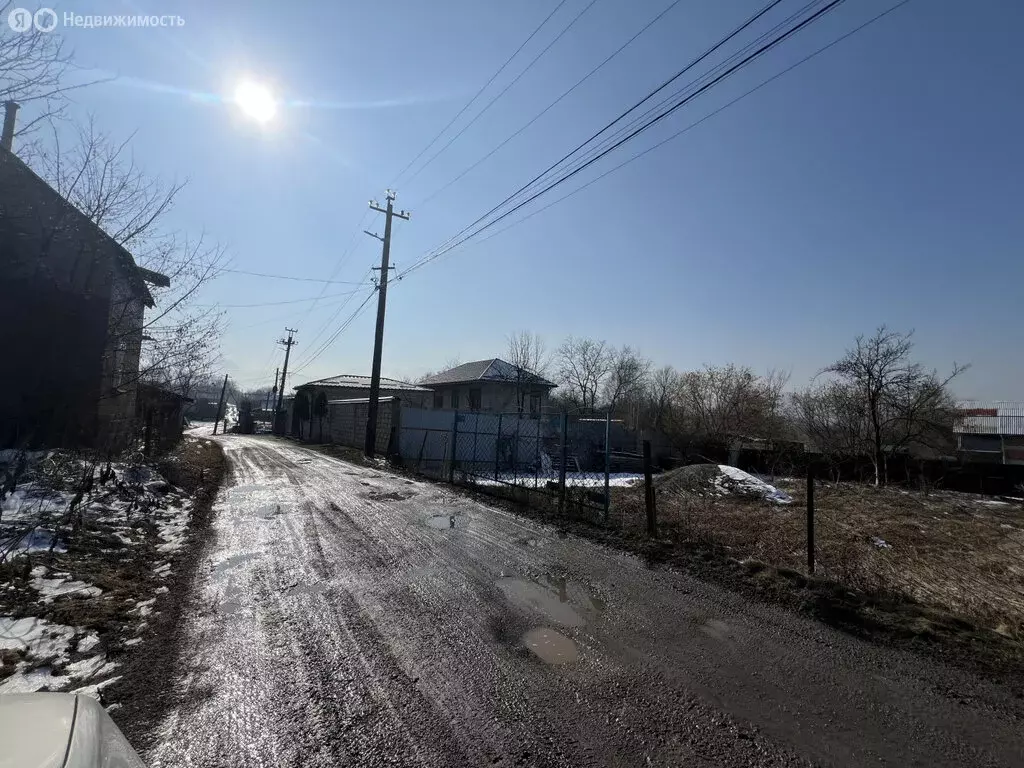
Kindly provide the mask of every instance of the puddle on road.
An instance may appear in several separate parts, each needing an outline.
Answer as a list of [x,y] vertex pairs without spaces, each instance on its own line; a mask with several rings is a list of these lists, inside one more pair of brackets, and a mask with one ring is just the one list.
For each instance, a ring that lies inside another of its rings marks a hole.
[[242,590],[238,586],[230,585],[225,589],[217,608],[221,613],[227,615],[233,615],[244,609],[239,599],[242,594]]
[[463,526],[463,522],[458,515],[435,515],[427,518],[426,523],[429,527],[437,529],[451,529]]
[[562,577],[546,574],[534,579],[528,579],[510,576],[500,578],[497,584],[509,601],[543,614],[552,620],[565,626],[575,627],[584,625],[587,621],[583,614],[603,612],[607,604],[585,586]]
[[717,640],[724,641],[729,639],[731,632],[730,628],[726,623],[716,619],[708,619],[703,625],[699,627],[700,631],[709,636]]
[[257,553],[241,553],[228,558],[221,562],[214,565],[214,575],[221,575],[227,571],[252,559],[257,557]]
[[559,632],[549,628],[537,628],[529,631],[523,636],[522,641],[525,646],[539,658],[547,664],[555,665],[573,662],[579,660],[579,654],[576,644],[570,639]]
[[285,588],[285,592],[289,595],[318,595],[323,593],[329,586],[323,583],[311,583],[309,584],[296,584]]
[[285,514],[288,510],[280,504],[276,503],[270,503],[259,507],[256,511],[257,515],[264,519],[271,520],[281,515]]
[[388,491],[374,490],[366,493],[366,498],[377,501],[403,501],[413,497],[415,493],[409,492],[403,493],[395,491]]

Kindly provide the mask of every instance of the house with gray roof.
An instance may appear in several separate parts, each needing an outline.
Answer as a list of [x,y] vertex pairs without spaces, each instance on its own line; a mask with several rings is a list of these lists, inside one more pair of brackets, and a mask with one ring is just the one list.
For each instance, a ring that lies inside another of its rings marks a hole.
[[540,414],[548,404],[550,393],[556,384],[535,373],[497,358],[492,358],[463,364],[425,378],[418,385],[433,391],[431,404],[434,409],[452,409],[461,410]]

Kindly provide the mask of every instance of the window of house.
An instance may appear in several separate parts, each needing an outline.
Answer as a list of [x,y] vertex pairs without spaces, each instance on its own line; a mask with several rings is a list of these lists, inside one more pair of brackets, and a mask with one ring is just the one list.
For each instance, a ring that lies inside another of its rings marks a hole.
[[459,408],[459,393],[457,389],[453,389],[451,393],[451,408],[455,409]]
[[541,394],[531,394],[529,406],[531,414],[536,414],[540,412],[541,408]]
[[481,389],[478,388],[469,390],[469,406],[470,410],[477,411],[481,410],[481,402],[482,400]]
[[119,388],[127,379],[125,368],[128,348],[128,343],[126,339],[120,339],[115,348],[113,359],[112,382],[112,388]]
[[444,405],[444,398],[443,393],[438,392],[434,394],[433,399],[433,407],[436,409],[443,409]]

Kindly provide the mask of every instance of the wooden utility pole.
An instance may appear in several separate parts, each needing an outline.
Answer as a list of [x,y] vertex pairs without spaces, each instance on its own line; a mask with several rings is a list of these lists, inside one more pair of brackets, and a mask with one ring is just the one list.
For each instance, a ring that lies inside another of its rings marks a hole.
[[223,383],[214,424],[213,434],[216,435],[219,421],[220,421],[222,412],[223,412],[228,375],[226,373]]
[[276,406],[273,418],[273,432],[276,434],[284,434],[284,429],[279,430],[278,420],[282,407],[283,397],[285,389],[285,383],[290,354],[291,347],[297,343],[293,337],[297,330],[295,329],[285,328],[288,333],[288,339],[279,339],[278,343],[286,348],[286,354],[283,367],[281,371],[280,382],[278,389]]
[[389,262],[392,219],[396,216],[407,221],[411,215],[404,210],[397,212],[393,211],[394,191],[386,190],[386,208],[382,208],[374,201],[370,201],[370,208],[385,214],[385,231],[383,237],[371,232],[366,233],[381,240],[383,244],[378,291],[378,303],[367,418],[364,452],[367,457],[371,458],[375,455],[382,347],[386,307],[386,297],[390,265]]

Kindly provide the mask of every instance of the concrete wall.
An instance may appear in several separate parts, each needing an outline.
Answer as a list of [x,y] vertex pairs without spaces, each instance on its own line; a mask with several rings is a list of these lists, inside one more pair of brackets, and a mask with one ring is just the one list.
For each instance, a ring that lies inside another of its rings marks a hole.
[[[322,434],[318,423],[311,424],[313,440],[317,442],[329,442],[359,449],[365,448],[368,402],[363,398],[355,402],[335,402],[329,403]],[[386,455],[390,452],[393,428],[397,432],[400,422],[401,401],[396,398],[380,398],[378,406],[378,415],[375,447],[378,454]]]
[[[458,468],[486,473],[492,471],[496,464],[500,471],[531,466],[539,462],[543,447],[541,422],[537,419],[508,414],[465,412],[446,409],[426,409],[403,407],[401,411],[398,451],[407,467],[437,470],[454,457]],[[453,430],[457,414],[459,428]],[[452,448],[453,437],[456,448]]]

